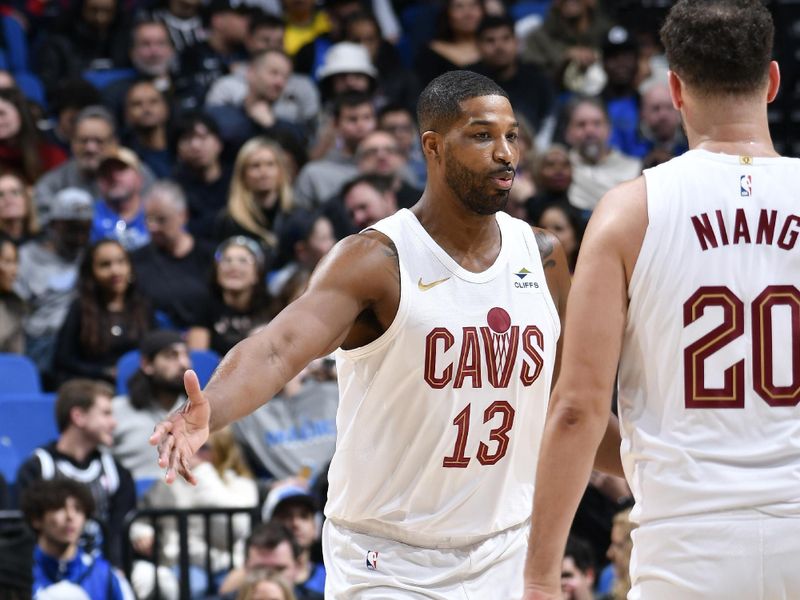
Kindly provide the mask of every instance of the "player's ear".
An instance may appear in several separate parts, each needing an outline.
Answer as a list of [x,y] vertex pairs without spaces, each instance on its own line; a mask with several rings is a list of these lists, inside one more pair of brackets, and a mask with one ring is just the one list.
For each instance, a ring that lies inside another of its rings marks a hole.
[[431,131],[425,131],[421,136],[421,141],[423,153],[426,157],[436,161],[440,157],[443,140],[437,132]]
[[781,78],[780,75],[780,70],[777,61],[771,61],[769,68],[769,76],[768,78],[769,82],[767,94],[767,102],[770,103],[775,99],[779,91]]
[[683,86],[682,82],[676,73],[670,70],[668,73],[668,83],[673,107],[679,111],[683,104]]

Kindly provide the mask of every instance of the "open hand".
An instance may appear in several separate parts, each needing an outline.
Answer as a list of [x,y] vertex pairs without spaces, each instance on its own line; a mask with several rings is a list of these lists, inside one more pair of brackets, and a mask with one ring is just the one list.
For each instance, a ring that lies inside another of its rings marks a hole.
[[201,389],[196,373],[188,369],[184,375],[184,383],[188,399],[179,409],[157,425],[148,443],[158,447],[158,465],[167,469],[165,480],[169,485],[179,475],[192,485],[196,485],[196,480],[192,472],[189,459],[201,448],[208,438],[209,434],[210,406]]

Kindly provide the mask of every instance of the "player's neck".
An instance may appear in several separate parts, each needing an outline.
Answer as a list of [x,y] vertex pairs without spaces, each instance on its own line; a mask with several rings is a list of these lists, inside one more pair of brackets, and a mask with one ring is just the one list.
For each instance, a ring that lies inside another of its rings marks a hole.
[[478,272],[490,267],[500,250],[501,238],[495,215],[480,215],[469,209],[455,196],[449,188],[439,189],[429,181],[428,185],[420,200],[412,209],[419,222],[437,244],[465,269]]
[[690,148],[735,155],[764,156],[777,156],[770,136],[765,105],[755,107],[749,103],[727,102],[716,102],[702,107],[696,106],[692,119],[685,120],[685,127]]

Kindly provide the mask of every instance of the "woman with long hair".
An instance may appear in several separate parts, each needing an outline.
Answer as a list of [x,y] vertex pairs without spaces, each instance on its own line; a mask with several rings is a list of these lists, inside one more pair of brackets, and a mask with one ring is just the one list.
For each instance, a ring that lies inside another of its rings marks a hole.
[[138,292],[134,283],[130,259],[126,251],[116,240],[106,239],[93,244],[85,254],[79,268],[78,297],[71,307],[59,333],[55,351],[55,370],[64,379],[71,377],[85,377],[115,382],[117,360],[125,353],[136,348],[142,335],[152,327],[153,321],[152,311],[146,301]]
[[429,44],[420,50],[415,60],[415,70],[420,83],[423,87],[436,77],[447,71],[460,69],[480,61],[480,54],[478,50],[476,32],[485,12],[482,0],[445,0],[439,14],[434,38]]
[[534,216],[533,224],[554,234],[561,244],[567,257],[570,273],[574,271],[585,227],[585,223],[578,210],[565,202],[553,201],[537,207],[537,212]]
[[26,184],[33,185],[42,174],[65,161],[67,157],[65,152],[56,146],[45,141],[40,134],[26,100],[20,91],[15,88],[0,89],[0,163],[4,168],[16,171],[22,175]]
[[28,187],[20,176],[12,172],[0,172],[0,231],[7,235],[18,245],[34,237],[39,231],[37,215],[34,203]]
[[248,140],[241,148],[235,161],[227,205],[218,218],[215,231],[218,240],[240,235],[255,239],[271,257],[276,251],[279,237],[278,232],[285,217],[293,209],[292,180],[283,149],[275,142],[262,136]]
[[187,343],[191,349],[211,349],[223,356],[232,347],[270,319],[271,313],[271,304],[266,287],[265,255],[258,243],[246,236],[235,236],[223,242],[216,251],[211,284],[211,301],[200,321],[187,332]]

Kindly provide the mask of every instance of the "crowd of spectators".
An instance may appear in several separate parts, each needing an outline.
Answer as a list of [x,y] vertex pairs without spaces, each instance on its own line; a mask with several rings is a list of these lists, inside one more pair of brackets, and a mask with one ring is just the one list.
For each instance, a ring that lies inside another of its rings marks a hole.
[[[209,590],[223,598],[321,598],[325,574],[318,548],[326,469],[335,445],[336,375],[332,359],[319,359],[294,379],[267,406],[211,438],[195,459],[199,486],[150,484],[161,475],[147,440],[155,424],[184,400],[182,375],[203,352],[220,357],[302,293],[312,270],[337,241],[415,203],[425,185],[425,166],[418,138],[414,103],[430,80],[450,69],[472,69],[494,79],[508,92],[520,124],[520,162],[507,211],[558,236],[574,269],[586,221],[602,195],[614,185],[687,150],[679,115],[670,102],[657,28],[663,3],[589,0],[56,0],[41,2],[10,0],[0,10],[0,352],[27,355],[36,365],[46,390],[54,392],[59,438],[36,450],[20,467],[8,505],[21,507],[35,534],[32,577],[0,573],[0,584],[39,592],[70,583],[90,598],[178,597],[178,534],[174,523],[135,522],[127,533],[121,517],[132,508],[263,507],[261,526],[240,514],[229,524],[193,519],[189,525],[192,597],[203,598]],[[564,567],[567,597],[584,600],[599,590],[619,598],[625,583],[624,548],[631,531],[616,514],[628,492],[623,482],[594,477],[579,510]],[[138,367],[123,376],[120,359],[137,350]],[[135,556],[129,577],[122,576],[124,550]]]

